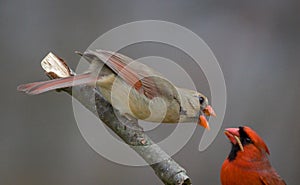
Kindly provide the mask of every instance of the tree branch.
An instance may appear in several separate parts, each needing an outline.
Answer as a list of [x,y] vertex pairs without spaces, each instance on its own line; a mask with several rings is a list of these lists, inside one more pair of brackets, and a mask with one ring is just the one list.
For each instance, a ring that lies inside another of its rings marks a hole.
[[[110,103],[103,98],[98,90],[91,86],[84,85],[62,89],[77,100],[100,119],[126,143],[142,157],[152,168],[164,184],[169,185],[190,185],[192,180],[186,175],[186,170],[179,165],[146,135],[143,130],[137,123],[137,121],[129,120],[123,116],[120,115],[118,111],[113,108]],[[48,76],[53,79],[56,78],[65,77],[74,74],[63,60],[50,53],[49,53],[41,63]],[[154,163],[159,160],[161,162]]]

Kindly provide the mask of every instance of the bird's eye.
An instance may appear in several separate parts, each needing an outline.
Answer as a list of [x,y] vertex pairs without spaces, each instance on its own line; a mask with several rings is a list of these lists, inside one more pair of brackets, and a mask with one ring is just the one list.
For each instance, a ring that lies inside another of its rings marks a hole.
[[247,143],[251,143],[252,142],[250,138],[248,137],[245,138],[245,139]]
[[200,96],[199,99],[199,103],[202,104],[204,103],[204,98]]

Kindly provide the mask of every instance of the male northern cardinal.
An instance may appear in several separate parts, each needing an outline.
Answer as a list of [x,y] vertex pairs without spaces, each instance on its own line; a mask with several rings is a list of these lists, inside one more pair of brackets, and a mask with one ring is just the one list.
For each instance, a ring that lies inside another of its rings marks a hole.
[[141,63],[135,61],[128,57],[121,54],[102,50],[85,52],[81,54],[86,60],[90,62],[90,66],[88,72],[78,75],[41,82],[37,82],[21,85],[18,88],[19,91],[24,91],[29,94],[37,94],[56,89],[64,88],[76,85],[87,84],[95,84],[105,99],[111,103],[121,114],[138,119],[154,122],[170,123],[187,122],[196,121],[205,128],[209,127],[206,117],[215,115],[214,111],[208,103],[208,98],[196,91],[180,88],[175,86],[151,68]]
[[283,179],[279,176],[275,170],[271,165],[268,159],[269,151],[265,143],[259,135],[249,127],[244,126],[244,127],[233,128],[229,128],[225,129],[225,134],[228,138],[232,144],[232,148],[229,155],[222,165],[221,172],[221,181],[222,185],[286,185]]

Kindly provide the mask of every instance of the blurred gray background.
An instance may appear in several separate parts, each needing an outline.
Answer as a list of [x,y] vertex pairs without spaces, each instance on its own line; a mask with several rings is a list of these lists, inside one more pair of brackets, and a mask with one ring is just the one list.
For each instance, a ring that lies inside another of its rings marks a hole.
[[[222,128],[247,124],[255,129],[265,140],[271,151],[270,161],[288,184],[299,184],[298,176],[300,169],[299,103],[300,81],[300,44],[300,1],[257,1],[199,1],[88,1],[29,0],[28,1],[0,0],[0,23],[1,79],[2,89],[1,93],[0,156],[0,184],[29,185],[55,185],[144,184],[161,184],[150,167],[129,167],[116,164],[105,159],[92,150],[81,136],[73,115],[71,98],[66,94],[52,92],[37,96],[28,96],[15,90],[18,84],[47,79],[40,67],[40,61],[50,50],[64,58],[74,67],[79,59],[73,52],[77,50],[84,51],[98,36],[115,27],[128,22],[147,19],[155,19],[173,22],[186,27],[200,36],[209,46],[217,57],[225,76],[228,96],[226,113]],[[194,184],[220,184],[219,175],[222,162],[229,153],[230,145],[222,131],[206,151],[198,152],[198,146],[204,128],[199,127],[187,145],[173,157],[179,163],[186,168]],[[150,55],[166,56],[180,63],[188,57],[172,48],[163,45],[147,43],[126,48],[124,52],[133,58]],[[164,134],[175,127],[171,125],[164,125],[149,133],[154,139],[163,138]],[[198,85],[203,93],[210,94],[204,75],[191,71],[191,75],[200,81]]]

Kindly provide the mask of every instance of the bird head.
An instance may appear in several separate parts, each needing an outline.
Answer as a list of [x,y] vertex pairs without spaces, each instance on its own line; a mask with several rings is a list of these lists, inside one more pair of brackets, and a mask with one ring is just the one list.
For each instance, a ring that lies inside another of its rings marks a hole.
[[197,97],[199,100],[200,108],[198,120],[198,124],[204,127],[205,128],[209,129],[209,125],[207,119],[210,116],[216,116],[216,114],[213,109],[208,103],[208,98],[203,95],[200,92],[199,94],[198,92]]
[[236,156],[238,152],[251,151],[251,152],[256,151],[269,154],[269,150],[267,146],[260,136],[253,130],[249,127],[245,126],[241,126],[237,128],[229,128],[225,129],[225,134],[228,138],[229,140],[232,144],[232,149],[229,155],[229,160],[231,159],[233,160]]

